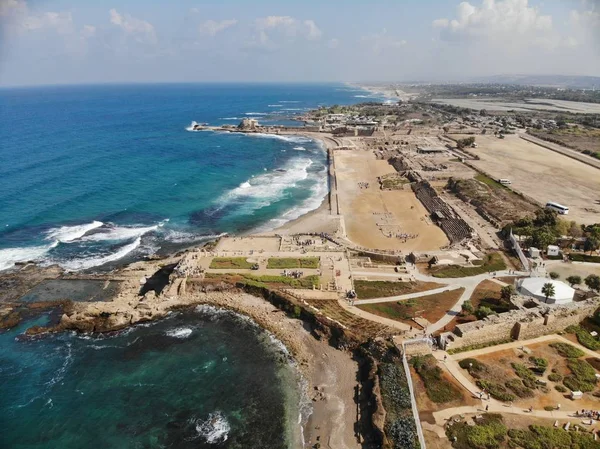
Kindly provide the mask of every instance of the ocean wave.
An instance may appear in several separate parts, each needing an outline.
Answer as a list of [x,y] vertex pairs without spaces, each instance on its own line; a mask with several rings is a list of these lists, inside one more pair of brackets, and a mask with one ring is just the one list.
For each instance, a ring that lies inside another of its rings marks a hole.
[[246,133],[245,135],[252,137],[261,138],[265,138],[282,140],[287,142],[296,143],[307,143],[312,142],[312,139],[305,137],[301,136],[285,135],[272,134],[264,133]]
[[296,146],[298,147],[294,147],[293,150],[300,151],[306,151],[306,148],[301,146]]
[[40,261],[46,254],[50,250],[58,245],[59,241],[55,241],[48,245],[28,247],[22,247],[2,249],[0,251],[0,271],[8,269],[13,267],[16,262]]
[[246,112],[245,115],[250,116],[264,116],[268,115],[268,113],[262,112]]
[[69,243],[82,237],[88,232],[104,225],[104,223],[97,221],[93,221],[93,222],[81,225],[69,226],[63,226],[58,228],[50,229],[47,233],[46,240],[51,240],[65,243]]
[[288,100],[282,100],[278,102],[281,103],[300,103],[300,101],[295,101],[297,100],[292,101]]
[[281,104],[269,104],[268,107],[278,108],[279,107],[283,107],[283,105]]
[[150,232],[156,231],[158,228],[163,226],[164,222],[161,222],[160,224],[152,226],[136,227],[116,227],[104,229],[89,235],[82,238],[82,241],[91,241],[95,242],[106,241],[118,241],[127,240],[140,237]]
[[229,423],[221,411],[217,411],[210,414],[206,420],[197,420],[195,423],[195,428],[197,433],[197,437],[201,438],[210,444],[221,443],[227,441],[231,428]]
[[223,117],[225,118],[221,118],[218,120],[233,121],[241,120],[244,118],[238,117]]
[[188,232],[172,230],[168,230],[163,237],[166,241],[177,243],[189,243],[198,242],[216,239],[220,238],[228,234],[224,233],[211,235],[201,235]]
[[99,257],[92,257],[80,259],[76,259],[65,261],[59,263],[66,271],[79,271],[103,265],[107,263],[116,261],[126,256],[140,246],[141,242],[141,236],[136,238],[133,242],[120,248],[115,252],[111,254]]
[[180,327],[182,328],[177,328],[166,331],[166,335],[173,338],[184,339],[188,338],[193,332],[194,331],[190,328]]
[[295,187],[298,182],[305,180],[309,176],[308,169],[314,163],[311,159],[305,158],[297,158],[291,160],[280,169],[253,177],[242,183],[236,188],[228,192],[219,199],[220,206],[223,207],[230,204],[245,201],[252,200],[252,203],[247,205],[255,210],[269,205],[275,201],[281,199],[284,192],[287,189]]
[[190,125],[191,126],[186,127],[187,132],[188,131],[190,131],[192,132],[197,130],[194,130],[194,128],[198,123],[196,121],[192,121]]

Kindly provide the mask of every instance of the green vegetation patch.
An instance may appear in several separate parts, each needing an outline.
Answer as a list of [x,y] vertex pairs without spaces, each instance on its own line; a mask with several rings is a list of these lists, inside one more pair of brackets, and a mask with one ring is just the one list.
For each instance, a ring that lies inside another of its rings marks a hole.
[[302,268],[311,269],[315,269],[319,268],[319,264],[320,262],[318,257],[307,257],[303,258],[268,258],[267,269],[297,269]]
[[271,284],[285,285],[294,288],[302,288],[309,289],[318,286],[320,282],[320,277],[316,275],[312,275],[297,279],[289,277],[265,275],[261,276],[247,275],[242,275],[243,279],[241,282],[251,285],[260,286],[267,286]]
[[569,449],[600,448],[600,442],[594,441],[594,437],[591,433],[583,432],[566,431],[560,428],[547,427],[536,425],[532,425],[527,429],[512,429],[507,432],[510,440],[509,447],[516,447],[526,449],[541,449],[552,448]]
[[569,358],[578,358],[584,356],[585,354],[583,351],[567,343],[558,342],[548,345],[555,349],[562,357]]
[[582,345],[587,348],[595,351],[600,349],[600,342],[587,331],[587,330],[580,326],[570,326],[565,329],[566,332],[571,333],[576,335],[578,342]]
[[596,382],[596,372],[592,365],[590,365],[586,360],[573,359],[569,359],[567,363],[568,368],[571,370],[572,374],[564,378],[563,383],[564,385],[573,391],[589,392],[594,390]]
[[448,427],[446,431],[449,440],[453,442],[453,447],[460,449],[493,449],[498,448],[505,439],[508,431],[503,422],[501,415],[497,414],[484,414],[481,419],[477,420],[475,425],[470,425],[465,422],[456,423]]
[[412,359],[411,363],[422,380],[425,386],[426,392],[429,399],[435,403],[446,403],[461,399],[462,395],[458,389],[450,382],[442,376],[442,371],[438,365],[436,360],[431,354],[424,356],[417,356]]
[[600,256],[596,256],[584,254],[576,254],[572,253],[570,254],[569,255],[569,259],[576,262],[600,263]]
[[491,381],[481,380],[481,379],[476,382],[477,386],[486,391],[490,394],[490,396],[500,401],[506,402],[510,402],[516,400],[516,396],[508,391],[504,386],[495,382]]
[[534,397],[534,393],[532,389],[525,386],[521,379],[511,379],[504,384],[509,389],[520,398],[530,398]]
[[471,351],[499,345],[509,343],[513,341],[512,339],[503,339],[500,340],[484,343],[469,345],[459,348],[452,348],[447,350],[449,355],[465,352]]
[[372,281],[356,280],[354,283],[355,290],[359,299],[371,299],[375,298],[397,296],[406,294],[419,292],[431,289],[442,287],[442,284],[428,283],[406,282],[378,281]]
[[240,257],[233,257],[229,258],[225,257],[214,257],[209,267],[211,269],[250,269],[254,264],[247,261],[246,258]]
[[450,265],[432,269],[432,276],[439,278],[457,278],[475,276],[486,273],[491,272],[505,270],[507,267],[505,262],[500,253],[491,253],[486,255],[481,266],[465,267],[457,265]]
[[493,188],[506,188],[506,187],[495,180],[487,176],[482,174],[475,175],[475,179]]
[[537,385],[537,378],[535,374],[526,366],[522,364],[518,363],[512,363],[511,365],[514,370],[516,375],[522,380],[524,385],[531,389],[535,389]]

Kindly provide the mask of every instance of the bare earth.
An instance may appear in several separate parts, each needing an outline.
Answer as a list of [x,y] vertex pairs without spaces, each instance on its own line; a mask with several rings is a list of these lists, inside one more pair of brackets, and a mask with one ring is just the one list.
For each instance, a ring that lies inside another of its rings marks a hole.
[[600,171],[583,163],[521,139],[514,134],[501,139],[491,136],[477,136],[478,149],[472,151],[481,157],[481,161],[473,161],[473,164],[497,178],[509,178],[512,182],[512,187],[543,204],[549,201],[555,201],[570,208],[569,215],[564,218],[587,224],[600,223]]
[[[385,161],[376,159],[372,153],[364,150],[336,150],[334,152],[340,211],[344,218],[346,234],[353,243],[369,249],[382,249],[411,251],[416,250],[422,251],[435,250],[448,244],[448,240],[441,229],[429,221],[427,212],[411,190],[387,191],[380,191],[377,177],[391,173],[395,173],[395,169]],[[417,238],[405,240],[394,236],[398,234],[406,234],[417,235]],[[358,183],[369,183],[369,188],[361,188]],[[385,236],[392,233],[392,237]]]

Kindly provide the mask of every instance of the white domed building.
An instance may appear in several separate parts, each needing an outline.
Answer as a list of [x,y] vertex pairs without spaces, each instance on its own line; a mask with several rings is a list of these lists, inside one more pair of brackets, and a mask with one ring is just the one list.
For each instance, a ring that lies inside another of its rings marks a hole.
[[573,302],[575,294],[575,290],[563,282],[546,278],[540,278],[535,277],[519,280],[517,283],[517,290],[521,295],[534,297],[544,304],[546,301],[546,297],[542,291],[545,284],[549,283],[553,285],[555,293],[554,296],[548,298],[547,303],[550,304],[565,304]]

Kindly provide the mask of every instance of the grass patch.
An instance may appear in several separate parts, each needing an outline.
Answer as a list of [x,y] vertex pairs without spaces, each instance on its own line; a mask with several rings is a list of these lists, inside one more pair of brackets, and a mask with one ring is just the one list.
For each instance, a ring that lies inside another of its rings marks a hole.
[[548,345],[555,349],[562,357],[569,358],[578,358],[584,356],[585,354],[583,351],[567,343],[558,342]]
[[456,354],[469,351],[476,350],[508,343],[510,343],[514,340],[510,339],[504,339],[500,340],[484,343],[469,345],[459,348],[452,348],[447,350],[448,354]]
[[432,402],[439,404],[447,403],[457,400],[462,399],[462,395],[458,389],[450,382],[442,376],[442,370],[437,366],[437,362],[431,354],[424,356],[417,356],[412,359],[411,363],[424,383],[427,395]]
[[504,386],[495,382],[483,380],[477,380],[476,385],[482,389],[486,390],[490,395],[492,397],[500,401],[506,402],[510,402],[516,400],[516,396],[508,391]]
[[370,299],[397,296],[407,294],[420,292],[432,289],[443,287],[443,284],[419,282],[402,282],[380,281],[371,281],[357,280],[354,284],[358,299]]
[[587,331],[587,330],[580,326],[570,326],[565,329],[566,333],[571,333],[576,335],[578,342],[585,347],[592,350],[596,351],[600,349],[600,342]]
[[432,269],[432,276],[439,278],[457,278],[475,276],[486,273],[491,272],[505,270],[507,267],[505,262],[500,253],[491,253],[486,255],[481,265],[477,266],[468,267],[456,265],[450,265]]
[[219,280],[233,284],[244,286],[244,285],[264,288],[283,287],[299,288],[310,289],[314,286],[318,286],[320,282],[320,277],[316,275],[308,276],[298,279],[282,276],[263,275],[261,276],[249,274],[233,273],[222,274],[220,273],[206,273],[205,278],[208,279]]
[[297,269],[302,268],[311,269],[315,269],[319,268],[319,262],[320,262],[318,257],[308,257],[304,258],[268,258],[267,269]]
[[521,379],[511,379],[505,383],[505,386],[513,392],[517,396],[520,398],[530,398],[534,397],[534,393],[532,389],[525,386]]
[[540,449],[553,448],[568,449],[599,448],[600,444],[594,441],[594,437],[591,433],[583,432],[566,431],[563,429],[536,425],[532,425],[527,429],[512,429],[508,431],[509,441],[509,446],[527,449]]
[[499,448],[505,439],[508,431],[507,427],[503,423],[501,415],[497,414],[484,414],[481,419],[477,420],[475,425],[470,425],[466,422],[460,422],[448,427],[446,433],[454,448],[461,449],[492,449]]
[[564,378],[563,383],[566,387],[573,391],[589,392],[594,390],[596,382],[596,372],[592,365],[590,365],[586,360],[573,359],[569,359],[567,363],[568,368],[571,370],[572,374]]
[[505,186],[504,186],[495,180],[486,176],[482,174],[475,175],[475,179],[493,188],[505,188]]
[[255,264],[247,262],[246,258],[240,257],[233,257],[229,258],[223,257],[214,257],[209,267],[211,269],[250,269]]
[[583,254],[577,254],[571,253],[568,258],[572,261],[579,262],[600,263],[600,256],[596,256]]
[[386,318],[399,321],[410,321],[416,316],[420,316],[431,322],[435,322],[442,318],[446,313],[458,300],[465,289],[459,289],[422,297],[400,301],[389,302],[370,304],[361,304],[356,307],[373,314]]
[[525,386],[532,389],[536,389],[537,378],[533,372],[526,366],[522,364],[517,363],[513,363],[510,365],[514,368],[515,373],[522,381]]

